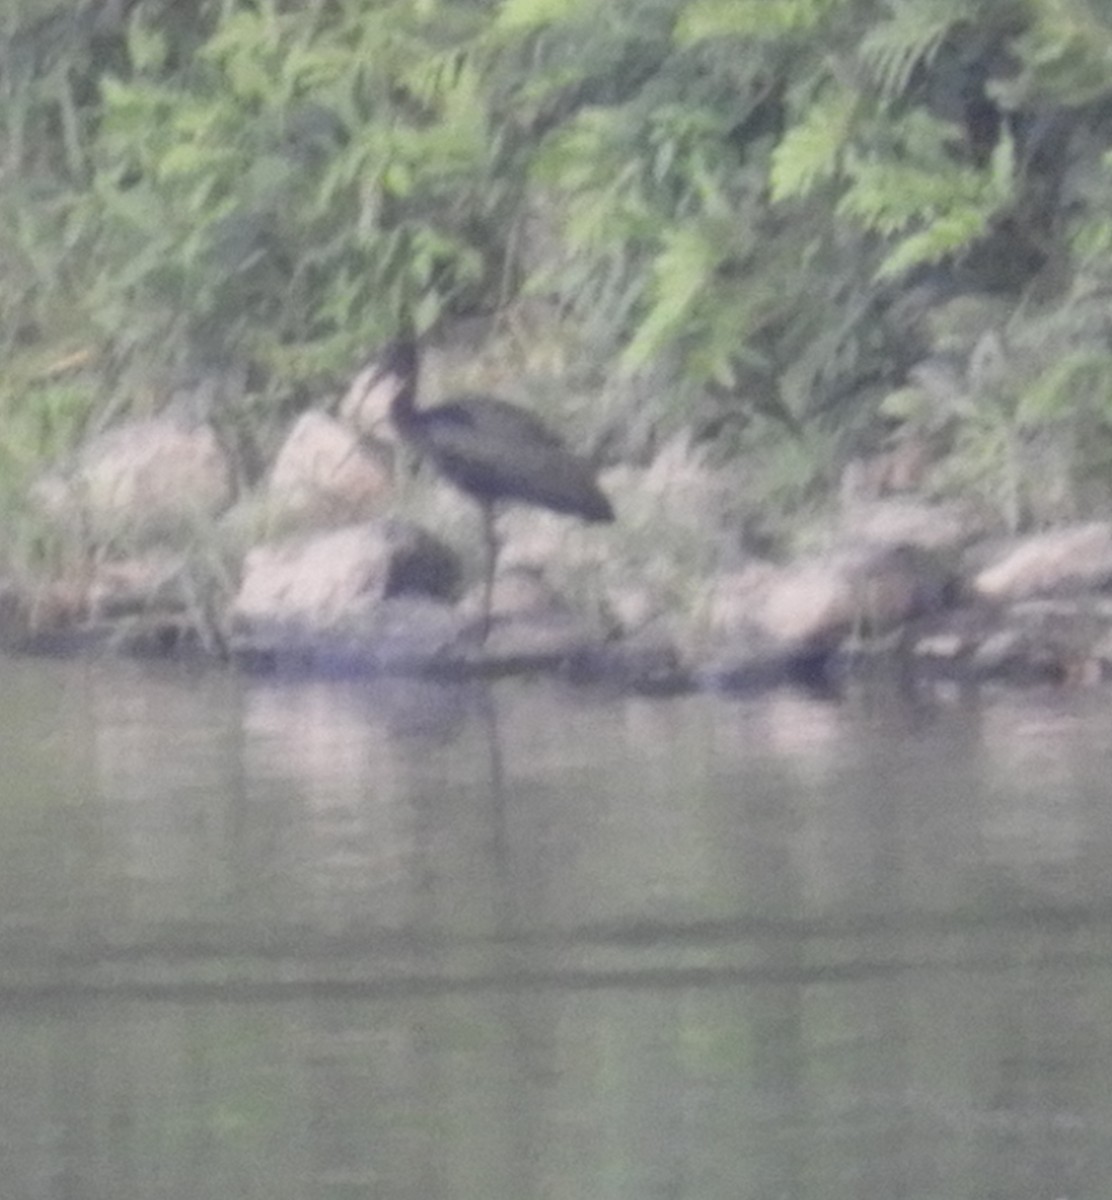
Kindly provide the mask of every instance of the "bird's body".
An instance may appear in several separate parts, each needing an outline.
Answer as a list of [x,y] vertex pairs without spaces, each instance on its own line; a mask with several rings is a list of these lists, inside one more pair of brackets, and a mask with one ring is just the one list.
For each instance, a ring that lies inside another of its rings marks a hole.
[[589,521],[610,521],[614,516],[609,502],[595,481],[594,472],[587,462],[568,451],[558,437],[532,415],[504,401],[488,396],[465,394],[417,414],[419,425],[408,439],[435,464],[442,474],[460,489],[481,502],[517,501],[580,517]]
[[586,460],[570,451],[555,433],[528,411],[495,397],[466,393],[424,410],[416,407],[418,357],[415,341],[405,338],[391,344],[382,355],[379,370],[396,378],[396,392],[390,408],[391,419],[402,438],[436,466],[442,475],[480,504],[484,521],[484,537],[488,553],[483,622],[484,637],[489,628],[491,593],[498,549],[493,526],[493,507],[500,501],[525,503],[595,522],[613,521],[614,515],[609,500],[597,484],[595,468]]

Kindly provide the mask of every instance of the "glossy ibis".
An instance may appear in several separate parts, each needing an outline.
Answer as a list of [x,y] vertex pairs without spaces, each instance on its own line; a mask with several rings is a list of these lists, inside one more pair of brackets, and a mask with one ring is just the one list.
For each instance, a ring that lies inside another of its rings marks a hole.
[[484,642],[491,626],[492,591],[499,548],[494,524],[495,506],[500,501],[520,502],[579,517],[594,523],[614,520],[611,504],[596,482],[596,469],[585,459],[571,452],[557,435],[532,414],[505,401],[490,396],[465,393],[423,410],[415,406],[420,365],[416,338],[404,336],[389,344],[379,358],[378,375],[395,379],[396,391],[390,407],[391,420],[402,438],[433,463],[439,472],[479,504],[482,516],[485,564],[481,635]]

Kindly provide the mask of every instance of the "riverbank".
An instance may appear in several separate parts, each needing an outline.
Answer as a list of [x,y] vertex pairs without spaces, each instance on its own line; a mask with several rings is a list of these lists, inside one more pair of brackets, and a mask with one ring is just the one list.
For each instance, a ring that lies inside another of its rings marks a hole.
[[40,478],[27,499],[55,529],[83,530],[82,548],[50,576],[12,573],[3,581],[2,638],[9,650],[44,653],[103,652],[196,656],[262,671],[355,675],[406,674],[449,677],[554,670],[636,691],[671,692],[703,688],[758,689],[794,679],[817,682],[884,661],[931,677],[1096,684],[1112,674],[1112,521],[1078,523],[1019,537],[1002,537],[973,508],[914,493],[845,497],[799,552],[777,554],[749,549],[731,523],[732,470],[706,466],[689,447],[674,448],[646,467],[615,466],[601,476],[618,513],[614,527],[589,528],[545,512],[511,508],[500,520],[502,551],[490,637],[481,640],[473,505],[437,481],[415,485],[384,432],[380,412],[363,396],[334,415],[314,410],[298,418],[257,487],[236,496],[230,466],[211,427],[172,414],[119,427],[91,443],[66,469]]

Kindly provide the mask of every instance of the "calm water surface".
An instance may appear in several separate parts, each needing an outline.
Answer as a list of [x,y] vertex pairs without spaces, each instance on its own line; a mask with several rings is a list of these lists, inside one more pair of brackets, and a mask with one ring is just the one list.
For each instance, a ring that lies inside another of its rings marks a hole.
[[477,686],[264,682],[127,665],[0,661],[0,1195],[5,1200],[532,1200],[1104,1200],[1112,1190],[1112,705],[1106,697],[1052,693],[910,699],[884,689],[837,702],[784,692],[757,701],[622,699],[545,682]]

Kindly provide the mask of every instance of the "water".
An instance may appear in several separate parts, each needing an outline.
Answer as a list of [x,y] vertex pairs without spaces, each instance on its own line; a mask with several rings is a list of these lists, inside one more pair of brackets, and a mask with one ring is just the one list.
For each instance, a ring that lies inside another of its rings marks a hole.
[[902,697],[884,688],[838,703],[786,692],[756,701],[628,699],[539,681],[494,686],[265,682],[127,664],[0,662],[0,1192],[5,1200],[365,1200],[645,1200],[1076,1200],[1107,1197],[1112,1168],[1112,819],[1108,698],[1093,694]]

